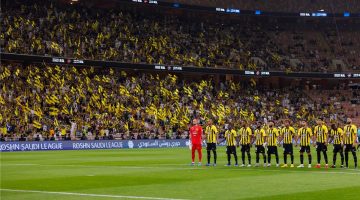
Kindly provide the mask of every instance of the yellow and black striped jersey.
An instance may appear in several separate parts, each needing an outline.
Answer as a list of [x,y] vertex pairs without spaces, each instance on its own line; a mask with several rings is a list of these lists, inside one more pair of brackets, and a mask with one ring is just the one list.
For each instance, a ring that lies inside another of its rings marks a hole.
[[237,144],[236,141],[237,134],[235,130],[233,129],[229,130],[228,129],[225,133],[226,143],[227,146],[235,146]]
[[243,127],[239,129],[238,134],[240,137],[240,144],[244,145],[246,144],[250,144],[252,135],[252,131],[250,127],[246,127],[246,128]]
[[263,145],[265,141],[266,133],[264,129],[262,128],[258,129],[256,129],[254,133],[254,134],[256,141],[256,145]]
[[313,135],[312,132],[311,128],[307,127],[308,128],[300,128],[298,131],[298,135],[300,138],[300,146],[310,146],[310,143],[312,135]]
[[277,139],[279,135],[279,132],[277,128],[269,128],[267,131],[267,140],[268,146],[277,146]]
[[341,128],[337,128],[336,130],[331,129],[331,133],[330,131],[331,137],[333,137],[333,144],[341,144],[343,139],[343,133],[344,133],[342,129]]
[[290,127],[285,127],[281,129],[281,135],[283,138],[283,143],[286,144],[292,144],[294,136],[295,136],[295,129],[293,127],[289,126]]
[[212,126],[207,126],[205,129],[206,139],[207,137],[207,143],[216,143],[217,141],[218,130],[217,129],[215,125],[210,125]]
[[353,144],[356,140],[357,128],[356,126],[352,124],[353,125],[346,125],[344,128],[344,144]]
[[316,137],[316,141],[321,143],[325,143],[327,140],[328,129],[327,128],[325,125],[317,125],[319,126],[315,126],[314,131],[314,136]]

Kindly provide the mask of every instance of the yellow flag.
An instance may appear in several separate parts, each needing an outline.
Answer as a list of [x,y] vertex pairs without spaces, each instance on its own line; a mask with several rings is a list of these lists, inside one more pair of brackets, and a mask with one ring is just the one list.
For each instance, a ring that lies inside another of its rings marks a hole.
[[289,110],[286,108],[284,108],[283,112],[284,110],[284,114],[289,114]]
[[129,130],[129,126],[127,121],[124,125],[124,128],[127,132]]
[[35,120],[33,120],[33,126],[37,128],[38,129],[42,128],[41,127],[41,123]]
[[15,71],[15,75],[18,76],[20,72],[20,70],[18,69]]
[[280,105],[280,101],[278,100],[276,100],[276,105]]
[[5,104],[5,102],[2,96],[0,94],[0,104],[6,105]]
[[49,110],[50,110],[49,114],[52,116],[57,116],[59,111],[59,109],[54,107],[50,107]]
[[54,126],[56,127],[60,126],[59,125],[57,118],[54,118]]
[[252,78],[250,80],[250,85],[254,87],[255,85],[256,87],[256,80]]

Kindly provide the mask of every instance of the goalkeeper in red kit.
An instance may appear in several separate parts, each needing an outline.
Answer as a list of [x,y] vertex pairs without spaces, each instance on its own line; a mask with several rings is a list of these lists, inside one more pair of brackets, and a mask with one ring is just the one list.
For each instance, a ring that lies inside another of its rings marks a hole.
[[189,136],[191,141],[192,146],[191,150],[192,154],[192,161],[191,165],[194,165],[195,161],[195,150],[197,150],[198,154],[198,161],[199,161],[198,165],[201,166],[202,156],[202,138],[203,130],[201,126],[199,125],[198,124],[198,119],[193,119],[192,124],[193,122],[193,126],[190,128],[190,132]]

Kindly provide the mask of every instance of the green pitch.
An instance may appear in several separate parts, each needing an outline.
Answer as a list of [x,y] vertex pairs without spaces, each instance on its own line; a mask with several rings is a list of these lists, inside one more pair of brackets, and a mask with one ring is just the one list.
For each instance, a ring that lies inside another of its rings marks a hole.
[[[269,168],[255,168],[223,167],[226,162],[225,148],[221,147],[217,150],[219,155],[217,167],[190,167],[190,152],[187,148],[165,149],[132,149],[110,150],[60,151],[22,152],[0,153],[1,159],[1,200],[52,199],[66,200],[71,199],[89,200],[98,199],[308,199],[360,199],[360,171],[352,169],[299,169],[293,168],[283,169],[273,166]],[[313,164],[316,164],[316,155],[313,149]],[[299,164],[299,156],[296,152],[295,163]],[[332,161],[332,154],[329,150],[329,160]],[[351,168],[353,166],[352,155],[350,157]],[[281,162],[282,149],[279,149]],[[307,156],[305,156],[305,167],[307,164]],[[203,151],[205,160],[207,151]],[[253,152],[253,164],[255,158]]]

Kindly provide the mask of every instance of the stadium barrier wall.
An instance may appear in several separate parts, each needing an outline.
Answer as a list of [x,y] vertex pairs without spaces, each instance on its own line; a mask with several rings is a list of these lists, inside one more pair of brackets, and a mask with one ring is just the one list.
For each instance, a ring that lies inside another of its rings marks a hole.
[[[176,139],[174,140],[92,140],[70,141],[32,141],[16,142],[18,141],[10,142],[0,142],[0,152],[25,151],[36,151],[59,150],[75,150],[98,149],[130,149],[153,148],[166,148],[185,147],[189,146],[189,139]],[[226,145],[223,141],[220,146]],[[203,145],[206,146],[205,142]]]
[[294,72],[272,71],[243,70],[221,68],[205,68],[185,66],[160,65],[127,63],[114,61],[88,60],[81,60],[72,58],[56,57],[9,53],[0,53],[0,60],[15,61],[28,64],[33,63],[43,63],[55,65],[68,65],[90,67],[88,66],[101,67],[115,67],[120,69],[129,70],[142,70],[158,72],[187,73],[194,73],[217,74],[229,74],[246,77],[277,77],[300,78],[313,78],[336,79],[360,79],[360,73],[342,72],[325,73],[317,72]]

